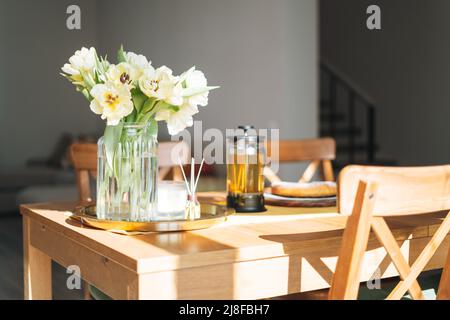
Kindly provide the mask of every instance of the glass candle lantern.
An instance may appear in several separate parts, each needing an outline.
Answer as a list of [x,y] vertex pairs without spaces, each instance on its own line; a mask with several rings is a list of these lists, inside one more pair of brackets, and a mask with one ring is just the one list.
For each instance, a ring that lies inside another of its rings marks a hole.
[[157,196],[157,209],[155,214],[153,220],[157,221],[168,220],[181,220],[185,218],[185,214],[186,202],[188,197],[188,193],[184,182],[176,181],[160,181],[158,185]]

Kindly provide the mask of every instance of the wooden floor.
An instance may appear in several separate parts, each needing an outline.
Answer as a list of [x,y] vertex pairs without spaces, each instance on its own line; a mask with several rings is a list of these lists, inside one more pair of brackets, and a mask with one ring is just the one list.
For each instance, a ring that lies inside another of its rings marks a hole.
[[[23,271],[22,226],[21,217],[18,212],[0,216],[0,300],[12,300],[23,299]],[[54,263],[53,266],[53,298],[58,300],[67,299],[83,299],[83,294],[82,290],[69,290],[66,286],[67,275],[64,268]]]

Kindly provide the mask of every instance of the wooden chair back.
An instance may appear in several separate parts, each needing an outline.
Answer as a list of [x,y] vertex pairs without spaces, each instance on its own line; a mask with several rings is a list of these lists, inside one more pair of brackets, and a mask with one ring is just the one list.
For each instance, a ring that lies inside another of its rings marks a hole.
[[[75,169],[79,200],[82,203],[92,202],[90,183],[90,176],[96,179],[97,163],[97,145],[92,143],[77,143],[70,146],[70,156]],[[161,180],[168,178],[179,181],[183,179],[179,166],[178,159],[180,159],[183,164],[188,164],[190,157],[190,147],[184,142],[162,142],[158,144],[158,168],[159,166],[158,178]]]
[[90,177],[96,177],[97,165],[97,145],[92,143],[77,143],[70,146],[70,157],[75,170],[76,178],[79,200],[82,203],[87,203],[92,202],[91,194],[90,181]]
[[[316,139],[294,140],[282,140],[278,142],[278,160],[280,163],[299,162],[310,162],[310,163],[299,180],[299,182],[309,182],[318,170],[320,170],[321,179],[327,181],[334,181],[334,176],[331,161],[335,159],[336,153],[336,147],[335,140],[331,138],[320,138]],[[280,179],[267,165],[264,170],[264,176],[271,182],[280,181]],[[272,142],[268,141],[267,147],[268,157],[271,158],[276,155],[271,155],[272,147]]]
[[191,158],[191,154],[189,145],[185,142],[161,142],[158,146],[158,156],[159,178],[161,180],[170,178],[169,179],[177,181],[183,181],[183,178],[181,170],[179,166],[179,160],[183,165],[189,163]]
[[348,166],[341,171],[338,181],[338,202],[339,212],[343,214],[350,214],[352,210],[358,185],[361,180],[368,181],[378,184],[377,199],[374,209],[374,214],[379,215],[399,215],[439,211],[450,209],[450,165],[445,165],[441,166],[409,167],[387,167],[365,166]]
[[[362,261],[368,242],[371,228],[381,245],[385,248],[398,272],[401,280],[389,295],[387,299],[399,299],[408,291],[414,299],[424,299],[423,294],[417,279],[447,235],[450,230],[450,212],[447,213],[441,224],[411,267],[407,262],[384,217],[395,215],[416,215],[445,210],[450,211],[450,166],[444,166],[400,168],[396,167],[348,166],[341,171],[338,181],[338,208],[340,213],[349,215],[343,237],[341,249],[329,294],[329,299],[356,299],[359,287]],[[444,285],[442,290],[448,290]]]

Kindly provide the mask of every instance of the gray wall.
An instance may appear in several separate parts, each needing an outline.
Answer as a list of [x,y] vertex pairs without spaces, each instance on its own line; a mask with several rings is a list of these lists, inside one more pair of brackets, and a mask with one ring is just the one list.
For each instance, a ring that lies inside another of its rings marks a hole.
[[[450,144],[446,138],[450,116],[450,23],[448,16],[450,10],[450,2],[446,0],[425,1],[421,0],[380,0],[376,1],[356,0],[337,1],[333,0],[322,0],[320,4],[321,8],[321,54],[336,67],[345,73],[373,97],[377,103],[378,129],[378,136],[381,146],[381,155],[396,158],[401,165],[450,163]],[[381,7],[382,31],[369,31],[366,27],[366,6],[375,3]]]
[[[197,0],[115,1],[111,0],[83,1],[1,1],[9,31],[2,35],[2,43],[6,48],[6,60],[2,58],[1,67],[7,69],[0,74],[12,77],[12,81],[5,80],[7,93],[2,98],[0,109],[0,164],[21,164],[29,157],[47,155],[61,132],[92,132],[101,130],[104,123],[89,111],[88,104],[67,81],[58,75],[59,69],[68,57],[79,47],[94,45],[101,54],[107,53],[112,61],[121,42],[129,50],[146,55],[157,66],[166,64],[179,74],[194,64],[206,74],[210,84],[222,86],[210,94],[210,104],[194,118],[203,121],[203,127],[232,128],[243,123],[251,123],[258,127],[279,127],[283,138],[313,137],[317,135],[317,63],[318,51],[317,4],[315,0],[243,0]],[[65,27],[65,9],[69,3],[79,3],[82,11],[82,31],[68,31]],[[12,140],[14,148],[5,153],[5,148]],[[163,137],[166,126],[161,126]]]
[[89,109],[88,103],[80,94],[76,92],[71,84],[59,75],[61,65],[81,46],[97,45],[96,6],[92,1],[76,1],[82,8],[82,31],[69,31],[66,27],[66,7],[74,1],[49,1],[1,0],[0,5],[1,20],[0,37],[0,86],[1,90],[0,95],[0,163],[1,167],[21,165],[29,158],[48,156],[62,132],[85,133],[100,132],[102,125]]
[[143,53],[157,66],[166,64],[179,74],[194,64],[206,73],[209,83],[222,87],[211,93],[210,104],[197,115],[195,119],[204,120],[204,127],[231,128],[243,123],[251,123],[259,127],[273,126],[282,128],[281,135],[285,137],[310,137],[316,135],[317,101],[317,39],[316,0],[290,0],[275,1],[269,0],[192,0],[150,1],[132,1],[133,7],[121,1],[99,0],[99,37],[100,47],[105,52],[115,52],[122,42],[128,50]]

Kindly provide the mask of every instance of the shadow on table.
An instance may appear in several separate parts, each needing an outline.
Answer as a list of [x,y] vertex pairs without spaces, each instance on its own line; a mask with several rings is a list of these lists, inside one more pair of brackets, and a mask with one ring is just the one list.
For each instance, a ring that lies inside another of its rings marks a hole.
[[[235,278],[233,264],[221,262],[225,255],[228,260],[234,260],[236,248],[210,239],[206,237],[190,232],[167,232],[165,233],[158,233],[135,236],[135,238],[154,246],[176,255],[179,255],[176,268],[180,270],[175,273],[176,299],[235,299]],[[217,262],[207,266],[199,268],[196,259],[214,261],[215,258]],[[160,290],[161,294],[167,288],[155,288],[155,290]],[[214,274],[214,277],[208,276],[208,274]],[[188,291],[189,296],[185,296]],[[219,256],[216,252],[220,252]]]
[[[317,299],[326,299],[328,290],[331,283],[338,256],[340,252],[343,229],[338,230],[291,234],[274,234],[260,236],[263,239],[283,244],[284,253],[289,255],[288,292],[315,291]],[[400,280],[391,259],[384,248],[372,233],[366,251],[376,251],[374,255],[365,258],[362,267],[362,276],[367,282],[361,282],[359,299],[384,299]],[[411,222],[398,217],[386,220],[390,225],[400,247],[406,252],[405,257],[411,266],[427,244],[432,233],[430,230],[437,221],[427,217]],[[434,288],[437,282],[432,285],[428,278],[436,278],[437,269],[441,264],[438,255],[434,256],[428,264],[430,271],[425,272],[418,280],[427,298],[426,291]],[[379,288],[368,290],[368,283],[374,284],[376,280],[385,275],[389,276],[381,280]],[[307,295],[293,295],[282,296],[283,299],[295,299],[308,298]],[[304,244],[303,248],[298,250],[300,241]],[[423,235],[424,230],[428,230],[428,236]],[[327,247],[326,251],[315,249]],[[402,231],[395,230],[402,225]],[[306,278],[302,273],[310,275]],[[404,299],[410,299],[407,294]],[[447,246],[444,240],[443,247]],[[321,242],[326,241],[327,245]],[[413,239],[408,241],[413,235]]]

